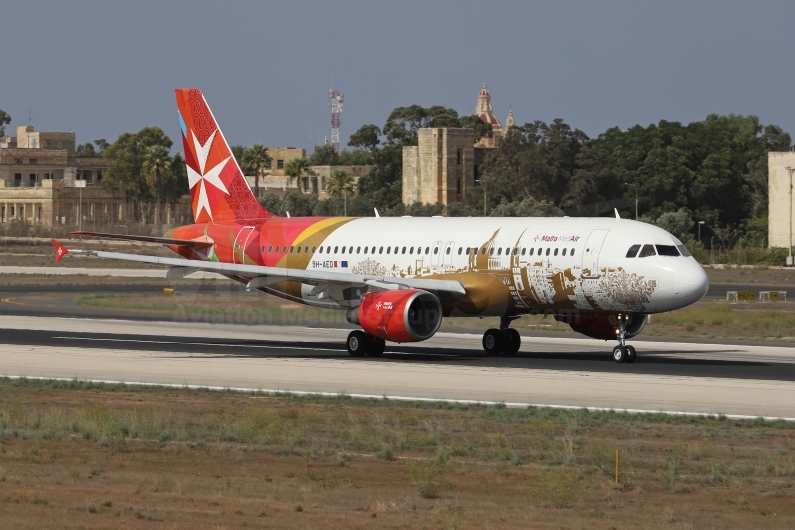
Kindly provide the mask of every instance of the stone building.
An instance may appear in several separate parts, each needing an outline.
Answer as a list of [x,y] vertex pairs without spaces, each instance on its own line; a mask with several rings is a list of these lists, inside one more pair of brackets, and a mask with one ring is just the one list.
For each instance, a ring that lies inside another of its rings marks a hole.
[[795,211],[792,210],[793,204],[790,192],[791,178],[795,175],[791,175],[791,171],[795,174],[795,150],[786,152],[768,152],[768,212],[769,217],[768,224],[768,239],[770,247],[786,247],[790,245],[791,213],[794,226],[795,224]]
[[418,146],[403,147],[403,204],[410,204],[415,202],[448,204],[461,201],[465,192],[475,186],[475,135],[473,129],[447,128],[424,128],[418,130]]
[[[418,146],[403,147],[403,203],[408,205],[417,202],[434,204],[440,203],[445,205],[461,201],[467,192],[480,184],[482,164],[487,154],[497,147],[505,132],[499,120],[493,112],[490,93],[485,86],[479,92],[475,115],[483,121],[492,125],[493,137],[484,137],[475,143],[475,135],[473,129],[441,128],[418,129]],[[515,119],[511,108],[506,123],[506,127],[515,127]]]
[[0,221],[4,223],[12,221],[23,221],[45,225],[64,224],[77,225],[81,216],[87,220],[118,220],[126,218],[126,202],[123,192],[99,187],[104,172],[111,167],[111,161],[98,157],[76,157],[75,133],[55,133],[35,131],[31,125],[17,127],[17,136],[0,138]]
[[340,166],[325,166],[312,166],[312,170],[317,174],[313,177],[304,178],[304,192],[316,193],[320,199],[324,199],[328,198],[326,181],[331,175],[332,171],[339,169],[343,170],[352,175],[354,183],[354,189],[357,189],[359,179],[369,173],[372,166],[368,165]]
[[[259,180],[259,192],[261,197],[269,193],[274,193],[282,197],[288,191],[293,191],[297,190],[297,183],[289,181],[284,172],[287,163],[296,158],[306,158],[306,149],[290,147],[267,147],[268,153],[272,160],[270,169],[264,170]],[[253,192],[255,181],[254,176],[245,176]]]

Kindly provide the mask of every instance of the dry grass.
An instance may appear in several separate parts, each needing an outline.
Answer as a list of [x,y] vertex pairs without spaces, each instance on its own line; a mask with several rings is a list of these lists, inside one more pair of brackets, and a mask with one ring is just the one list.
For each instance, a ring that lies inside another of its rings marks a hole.
[[[20,528],[59,527],[163,527],[362,528],[561,528],[659,527],[664,528],[792,528],[795,524],[795,433],[792,423],[552,410],[412,403],[341,398],[274,396],[54,382],[0,380],[0,514]],[[613,483],[615,448],[622,452],[622,484]],[[388,446],[392,459],[378,458]]]
[[652,316],[651,321],[643,331],[643,335],[735,340],[773,341],[780,342],[795,342],[795,303],[749,303],[731,304],[724,302],[704,301],[680,310]]

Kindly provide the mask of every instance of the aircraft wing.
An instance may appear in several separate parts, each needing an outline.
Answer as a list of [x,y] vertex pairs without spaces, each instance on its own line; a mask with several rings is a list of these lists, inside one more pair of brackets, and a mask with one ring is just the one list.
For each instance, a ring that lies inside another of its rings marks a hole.
[[96,232],[82,231],[72,231],[69,235],[82,235],[105,239],[140,242],[159,243],[165,245],[189,247],[201,251],[212,247],[212,243],[194,240],[187,240],[159,237],[127,235]]
[[385,276],[376,276],[319,270],[309,270],[204,261],[89,250],[69,250],[53,238],[53,243],[56,248],[56,263],[68,253],[90,255],[106,259],[113,259],[160,265],[169,268],[165,273],[165,278],[178,278],[197,271],[213,272],[248,279],[247,287],[251,289],[269,286],[282,281],[298,281],[315,286],[316,295],[332,285],[366,285],[375,289],[388,290],[403,288],[413,288],[456,295],[466,295],[466,291],[460,281],[416,278],[401,278]]

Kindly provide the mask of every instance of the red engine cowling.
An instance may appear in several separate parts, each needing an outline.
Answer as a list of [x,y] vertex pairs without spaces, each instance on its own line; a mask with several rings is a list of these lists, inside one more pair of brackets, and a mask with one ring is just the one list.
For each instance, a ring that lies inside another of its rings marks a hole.
[[[593,338],[604,340],[615,340],[618,336],[618,322],[615,315],[555,315],[556,320],[568,323],[574,331]],[[642,314],[632,314],[626,328],[626,333],[625,338],[630,338],[641,332],[648,320],[648,315]]]
[[413,342],[425,340],[433,336],[440,328],[442,317],[442,307],[437,297],[426,291],[415,289],[402,289],[398,290],[370,292],[365,294],[360,305],[356,308],[349,309],[346,316],[351,323],[361,325],[364,331],[371,335],[394,342]]

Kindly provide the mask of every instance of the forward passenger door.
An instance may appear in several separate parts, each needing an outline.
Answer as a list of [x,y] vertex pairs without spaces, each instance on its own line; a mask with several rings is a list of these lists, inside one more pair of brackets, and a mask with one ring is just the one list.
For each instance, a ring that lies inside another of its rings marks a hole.
[[599,278],[600,274],[598,262],[599,254],[609,231],[608,229],[597,229],[592,230],[586,242],[582,256],[581,267],[581,276],[584,278]]

